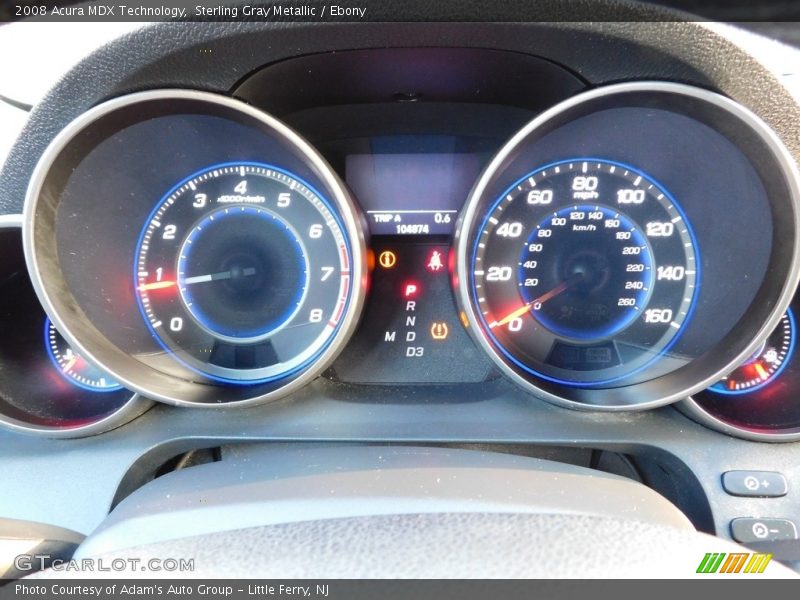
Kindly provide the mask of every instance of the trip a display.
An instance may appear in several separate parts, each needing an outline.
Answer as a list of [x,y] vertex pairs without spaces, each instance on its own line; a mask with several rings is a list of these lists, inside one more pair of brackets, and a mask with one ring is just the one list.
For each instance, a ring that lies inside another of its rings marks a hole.
[[474,241],[469,278],[484,330],[503,354],[521,368],[544,379],[572,386],[609,385],[654,361],[676,342],[691,314],[699,276],[698,248],[689,224],[677,201],[659,183],[633,166],[598,158],[574,158],[543,166],[525,175],[500,195],[485,216]]
[[346,157],[346,181],[355,193],[364,211],[372,235],[449,235],[453,233],[459,212],[483,164],[482,156],[474,153],[441,153],[425,152],[416,154],[401,153],[383,154],[351,154]]
[[313,360],[328,345],[344,314],[350,287],[349,249],[340,223],[325,199],[304,181],[277,167],[256,163],[233,163],[211,166],[185,179],[164,196],[148,219],[136,250],[135,279],[140,309],[159,343],[186,366],[218,381],[230,383],[267,382],[288,376]]

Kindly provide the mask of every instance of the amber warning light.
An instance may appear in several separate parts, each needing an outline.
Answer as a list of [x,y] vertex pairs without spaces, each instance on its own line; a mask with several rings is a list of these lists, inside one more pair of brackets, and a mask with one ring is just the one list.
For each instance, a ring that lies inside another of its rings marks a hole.
[[390,269],[394,267],[397,263],[397,255],[390,250],[385,250],[380,254],[379,259],[379,264],[385,269]]
[[447,324],[444,322],[434,322],[431,327],[431,335],[433,339],[438,341],[445,340],[448,336],[449,330]]

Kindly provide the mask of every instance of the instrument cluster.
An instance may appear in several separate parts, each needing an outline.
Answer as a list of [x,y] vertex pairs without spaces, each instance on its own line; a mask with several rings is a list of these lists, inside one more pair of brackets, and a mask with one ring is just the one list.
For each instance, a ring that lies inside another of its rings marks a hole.
[[[690,416],[733,434],[769,439],[794,439],[800,412],[789,392],[794,378],[795,320],[789,307],[798,278],[799,189],[797,167],[775,134],[753,113],[721,95],[687,85],[637,81],[569,95],[507,135],[487,136],[474,133],[379,131],[366,135],[310,135],[299,120],[289,123],[241,100],[200,91],[156,90],[116,98],[90,109],[59,134],[42,157],[29,189],[21,231],[30,282],[45,311],[25,325],[43,332],[39,350],[25,354],[50,373],[32,378],[71,391],[53,405],[33,398],[30,411],[20,404],[20,378],[0,377],[4,421],[18,428],[75,436],[107,429],[145,410],[151,399],[184,406],[247,405],[283,398],[320,377],[344,386],[463,386],[506,377],[531,397],[574,409],[616,411],[650,408],[678,401]],[[21,324],[32,303],[9,302],[2,319]],[[2,281],[4,299],[23,297],[10,287],[22,280],[18,264]],[[3,357],[6,374],[15,359]]]

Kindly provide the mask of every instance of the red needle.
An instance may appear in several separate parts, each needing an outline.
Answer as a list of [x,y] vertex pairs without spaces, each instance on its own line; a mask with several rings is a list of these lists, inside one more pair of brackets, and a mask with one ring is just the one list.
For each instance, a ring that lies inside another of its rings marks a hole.
[[565,291],[583,279],[584,275],[580,273],[571,277],[546,293],[516,309],[501,319],[490,324],[490,329],[507,324],[514,319],[526,313],[534,305],[541,305]]
[[769,376],[769,374],[767,371],[760,362],[756,362],[755,364],[755,368],[759,375],[762,380],[766,380]]
[[147,291],[167,288],[172,287],[176,285],[176,281],[162,281],[160,282],[155,282],[138,286],[138,291]]

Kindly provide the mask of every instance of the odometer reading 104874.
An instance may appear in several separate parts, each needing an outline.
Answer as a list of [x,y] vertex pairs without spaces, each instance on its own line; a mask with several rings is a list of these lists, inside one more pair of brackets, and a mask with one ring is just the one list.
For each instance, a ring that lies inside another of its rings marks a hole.
[[493,345],[516,368],[551,381],[572,386],[599,387],[623,380],[665,354],[678,338],[691,313],[698,277],[697,249],[690,226],[675,199],[653,179],[631,166],[599,159],[574,159],[551,164],[533,171],[505,191],[487,213],[474,242],[470,270],[472,294],[482,328]]

